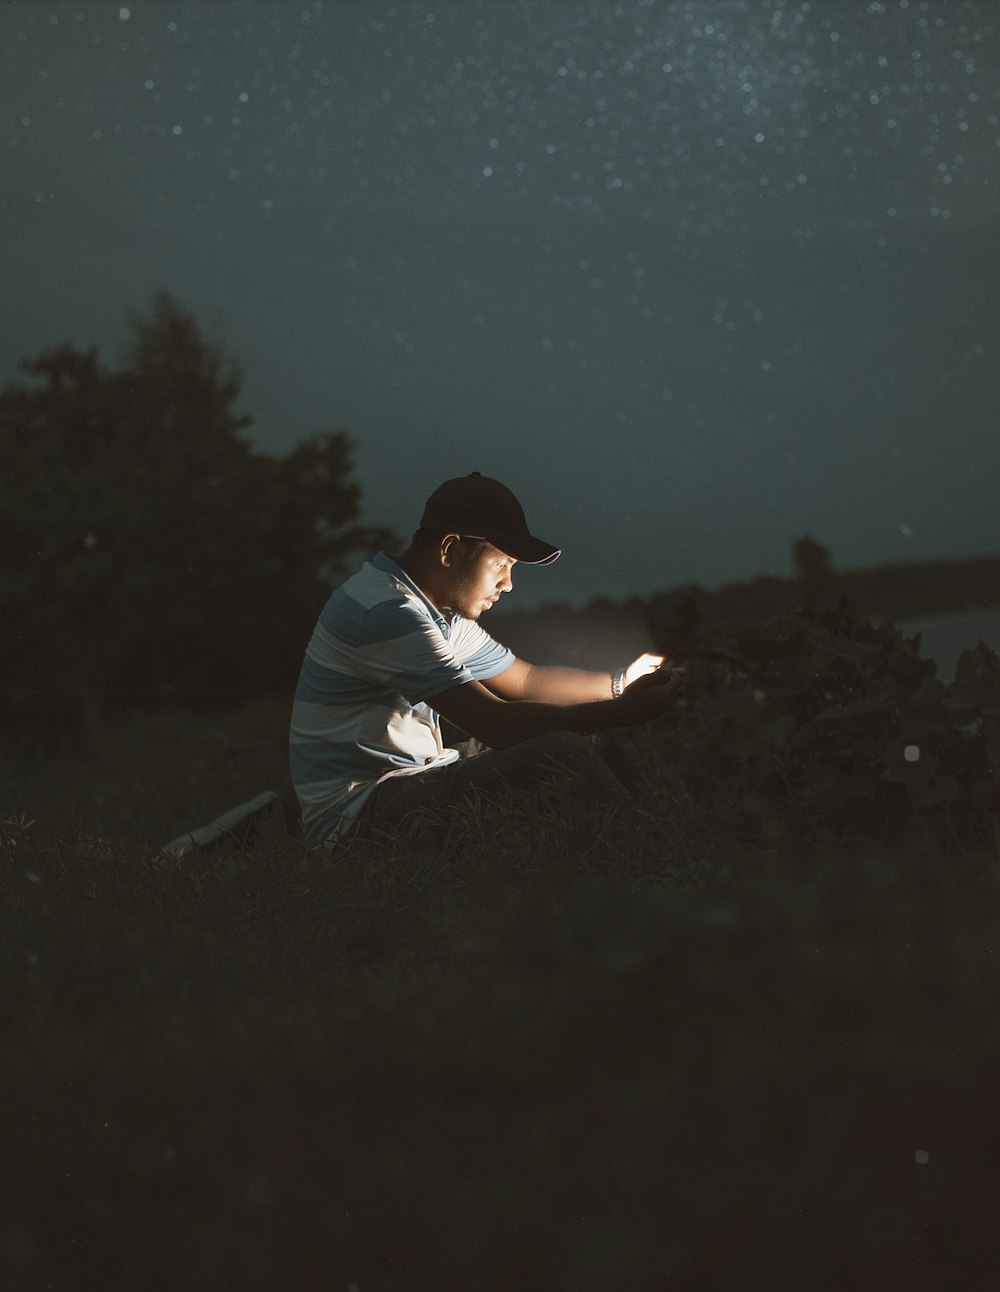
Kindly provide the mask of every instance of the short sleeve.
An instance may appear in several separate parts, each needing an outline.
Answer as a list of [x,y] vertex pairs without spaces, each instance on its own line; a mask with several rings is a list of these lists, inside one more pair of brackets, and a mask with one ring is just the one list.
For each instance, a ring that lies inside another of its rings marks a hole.
[[400,694],[412,705],[425,701],[446,690],[474,679],[474,673],[462,663],[438,626],[423,609],[409,600],[379,603],[365,615],[363,626],[365,642],[357,651],[357,666],[367,680]]
[[456,657],[475,679],[481,681],[497,676],[515,662],[516,657],[513,652],[496,641],[477,622],[461,618],[456,620],[452,638],[452,645]]

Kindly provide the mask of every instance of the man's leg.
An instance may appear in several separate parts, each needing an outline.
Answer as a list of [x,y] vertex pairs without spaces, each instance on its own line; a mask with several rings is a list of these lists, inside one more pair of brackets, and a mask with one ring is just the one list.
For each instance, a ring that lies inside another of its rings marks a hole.
[[509,789],[549,791],[581,810],[618,810],[633,802],[632,796],[587,738],[573,733],[553,732],[505,748],[476,753],[446,767],[412,775],[390,778],[375,789],[360,815],[361,825],[381,829],[393,829],[413,813],[445,809],[449,803],[483,797],[491,798]]

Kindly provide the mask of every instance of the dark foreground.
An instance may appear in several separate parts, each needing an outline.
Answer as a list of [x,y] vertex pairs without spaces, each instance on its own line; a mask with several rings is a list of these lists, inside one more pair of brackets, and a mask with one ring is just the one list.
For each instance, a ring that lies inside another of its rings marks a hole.
[[[282,714],[262,709],[228,721],[153,719],[118,730],[101,767],[18,785],[19,801],[47,817],[0,826],[0,1017],[2,1028],[0,1287],[7,1289],[307,1289],[367,1292],[486,1289],[816,1289],[993,1286],[998,1264],[993,1214],[1000,1191],[1000,868],[987,832],[959,840],[956,802],[943,835],[937,817],[902,810],[893,781],[875,822],[799,791],[806,813],[749,757],[709,778],[710,721],[694,687],[688,714],[642,755],[664,760],[654,818],[639,830],[545,816],[515,803],[490,831],[461,813],[444,842],[307,852],[290,839],[178,861],[152,847],[280,775]],[[788,777],[809,759],[772,732]],[[677,772],[681,739],[688,740],[690,777]]]

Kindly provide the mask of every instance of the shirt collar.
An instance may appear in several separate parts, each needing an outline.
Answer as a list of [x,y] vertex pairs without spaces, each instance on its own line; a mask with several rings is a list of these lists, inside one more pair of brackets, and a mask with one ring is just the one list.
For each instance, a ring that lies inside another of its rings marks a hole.
[[391,576],[404,584],[415,593],[426,606],[436,623],[443,628],[449,628],[448,621],[420,588],[398,564],[383,551],[379,551],[373,558],[371,564],[378,570]]

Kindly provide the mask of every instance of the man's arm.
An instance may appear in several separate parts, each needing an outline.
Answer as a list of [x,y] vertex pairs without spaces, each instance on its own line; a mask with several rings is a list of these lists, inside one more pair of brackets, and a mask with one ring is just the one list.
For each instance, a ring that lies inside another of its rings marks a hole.
[[490,747],[500,749],[550,731],[575,731],[583,734],[640,724],[660,716],[670,707],[682,681],[684,669],[641,678],[619,698],[563,704],[503,700],[476,680],[446,690],[433,698],[433,707],[452,723]]
[[[486,679],[483,685],[499,698],[510,701],[525,701],[557,705],[578,704],[612,699],[612,674],[607,671],[596,672],[568,667],[533,665],[517,658],[506,670],[492,678]],[[639,657],[624,670],[624,685],[628,686],[639,677],[654,672],[665,663],[664,656],[648,653]]]

